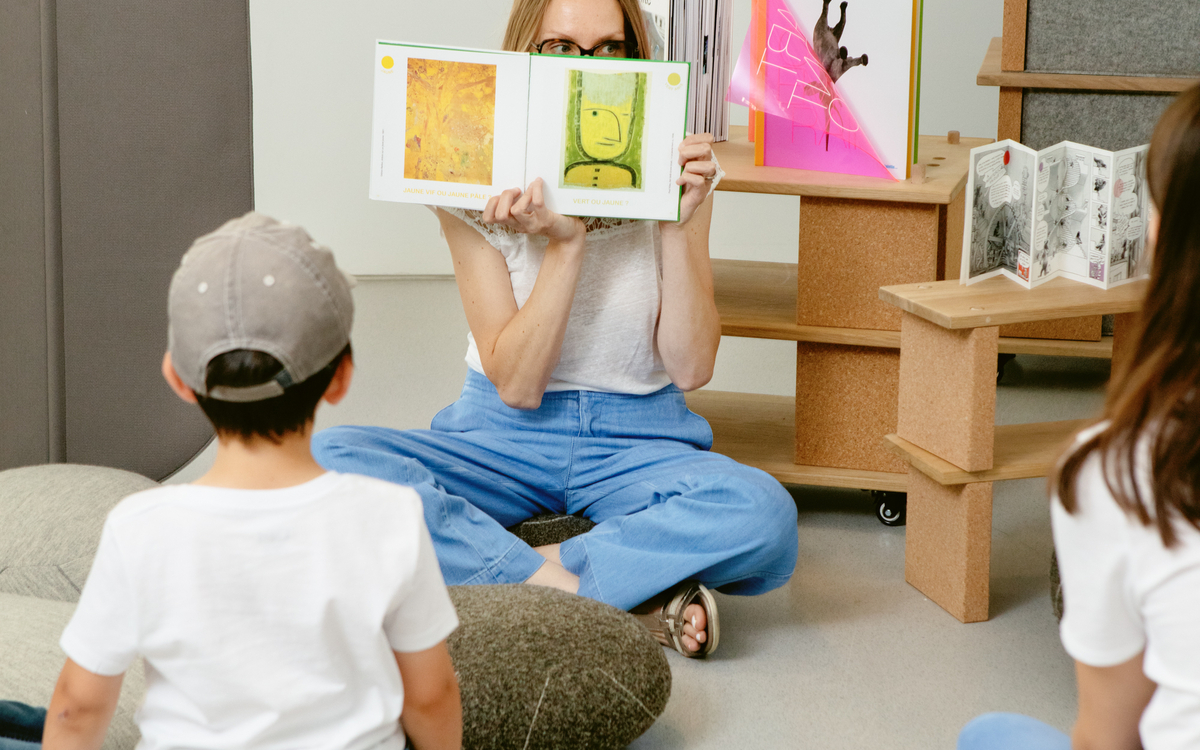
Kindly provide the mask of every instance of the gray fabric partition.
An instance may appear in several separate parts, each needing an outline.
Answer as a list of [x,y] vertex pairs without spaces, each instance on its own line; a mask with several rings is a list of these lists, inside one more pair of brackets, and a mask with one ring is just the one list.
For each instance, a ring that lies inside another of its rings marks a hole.
[[1047,72],[1182,77],[1200,75],[1200,4],[1195,0],[1028,0],[1026,43],[1026,70]]
[[4,264],[0,277],[0,381],[5,387],[0,396],[0,468],[46,461],[49,454],[46,294],[46,260],[43,181],[41,12],[37,2],[6,2],[0,3],[0,71],[2,84],[0,104],[0,260]]
[[[32,205],[26,210],[2,208],[4,221],[19,216],[19,232],[2,231],[5,243],[14,242],[24,278],[43,274],[41,290],[15,280],[3,282],[0,374],[22,373],[20,390],[0,395],[7,443],[0,441],[0,468],[52,460],[113,466],[160,479],[177,469],[207,444],[212,432],[200,412],[174,398],[158,372],[166,341],[166,291],[171,274],[192,239],[253,207],[248,0],[109,0],[5,0],[2,29],[2,75],[18,74],[23,88],[3,91],[5,128],[20,126],[27,145],[4,142],[1,164],[18,155],[24,162],[2,172],[3,190],[16,192]],[[58,120],[36,130],[24,122],[9,124],[9,109],[48,85],[57,95],[49,108]],[[61,220],[42,229],[37,214],[52,216],[61,207]],[[51,32],[39,47],[34,29],[48,25]],[[13,365],[13,356],[25,353],[34,362]],[[56,413],[55,387],[62,389],[61,413]],[[34,66],[49,51],[52,64]],[[7,322],[9,313],[23,317],[15,326]],[[49,190],[33,191],[45,179]],[[34,144],[37,158],[25,158]],[[40,352],[35,341],[50,342]]]
[[1108,150],[1118,150],[1148,143],[1157,120],[1173,99],[1173,95],[1106,92],[1087,92],[1028,89],[1023,93],[1021,142],[1032,148],[1041,149],[1068,140]]

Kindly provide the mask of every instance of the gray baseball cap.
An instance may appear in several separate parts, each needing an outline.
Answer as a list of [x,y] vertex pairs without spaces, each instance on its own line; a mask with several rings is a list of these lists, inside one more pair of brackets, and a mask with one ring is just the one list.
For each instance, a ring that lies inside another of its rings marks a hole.
[[[172,363],[183,382],[197,394],[224,401],[251,402],[279,396],[291,384],[303,382],[330,364],[349,342],[353,317],[352,278],[340,271],[330,250],[315,243],[305,230],[252,211],[197,239],[185,254],[172,280],[169,293],[169,347]],[[283,370],[268,382],[241,388],[221,386],[206,390],[207,365],[214,357],[239,348],[269,353],[283,364]]]

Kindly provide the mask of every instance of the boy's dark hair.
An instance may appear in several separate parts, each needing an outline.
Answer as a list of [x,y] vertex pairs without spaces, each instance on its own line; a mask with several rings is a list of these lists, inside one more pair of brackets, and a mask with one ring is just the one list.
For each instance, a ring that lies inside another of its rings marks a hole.
[[[235,403],[197,395],[198,404],[212,424],[218,435],[239,438],[247,441],[259,437],[279,445],[285,435],[302,430],[314,417],[316,408],[343,359],[352,356],[351,345],[347,346],[324,368],[306,380],[288,387],[282,395],[254,402]],[[207,366],[206,387],[210,390],[217,386],[246,387],[269,381],[283,369],[283,365],[272,355],[254,350],[238,349],[214,357]]]

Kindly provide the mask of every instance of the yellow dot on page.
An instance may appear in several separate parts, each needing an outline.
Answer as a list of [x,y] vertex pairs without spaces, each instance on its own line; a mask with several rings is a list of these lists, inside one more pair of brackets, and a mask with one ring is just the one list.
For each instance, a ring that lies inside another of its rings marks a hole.
[[677,73],[670,73],[667,78],[668,82],[672,86],[677,86],[681,81],[681,76]]
[[393,68],[394,64],[394,59],[390,56],[384,56],[381,61],[382,67],[389,70]]

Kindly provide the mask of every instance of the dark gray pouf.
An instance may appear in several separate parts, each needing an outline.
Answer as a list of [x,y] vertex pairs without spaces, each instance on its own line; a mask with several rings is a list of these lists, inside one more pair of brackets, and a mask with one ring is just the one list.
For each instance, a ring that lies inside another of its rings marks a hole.
[[580,516],[549,513],[532,517],[506,529],[532,547],[560,544],[568,539],[591,530],[596,524],[588,519]]
[[632,615],[599,602],[545,587],[518,584],[449,587],[462,625],[449,639],[450,652],[459,678],[464,718],[464,749],[622,749],[648,729],[665,708],[670,694],[671,672],[662,647]]

